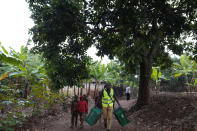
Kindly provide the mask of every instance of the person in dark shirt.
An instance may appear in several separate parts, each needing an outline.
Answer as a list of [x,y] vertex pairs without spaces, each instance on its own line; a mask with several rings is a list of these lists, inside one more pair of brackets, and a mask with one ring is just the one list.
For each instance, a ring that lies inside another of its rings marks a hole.
[[[102,92],[100,91],[101,92],[97,93],[97,96],[95,98],[95,107],[97,107],[102,110],[102,97],[101,96]],[[100,124],[101,122],[101,118],[102,114],[100,114],[99,119]]]
[[71,119],[71,127],[72,129],[75,123],[75,127],[77,127],[78,115],[77,107],[78,103],[78,96],[76,95],[75,94],[74,99],[71,104],[71,116],[72,114]]
[[95,106],[101,109],[102,109],[102,91],[100,91],[95,98]]

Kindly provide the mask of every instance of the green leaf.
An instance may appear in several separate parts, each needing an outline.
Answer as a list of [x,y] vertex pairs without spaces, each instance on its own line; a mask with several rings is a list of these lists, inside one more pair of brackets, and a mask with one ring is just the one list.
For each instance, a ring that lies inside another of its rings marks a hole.
[[35,74],[39,72],[39,70],[37,69],[34,70],[30,73]]
[[2,49],[4,53],[8,55],[8,51],[3,47],[5,46],[1,46]]
[[17,66],[22,62],[12,57],[9,57],[4,54],[0,54],[1,62],[11,64]]
[[27,69],[21,65],[19,65],[19,69],[22,71],[27,72]]
[[160,78],[162,75],[161,71],[160,73],[159,71],[158,77]]
[[176,69],[182,70],[181,69],[183,68],[182,65],[181,65],[177,63],[173,63],[173,67]]
[[9,73],[9,76],[12,77],[22,76],[26,73],[23,71],[19,71],[17,72],[13,72]]
[[24,50],[24,46],[22,44],[20,51],[21,54],[23,54]]
[[195,87],[197,84],[197,79],[196,77],[194,84]]
[[157,75],[157,69],[155,68],[154,67],[151,75],[151,78],[156,81],[158,80]]
[[163,75],[159,78],[166,80],[171,80]]
[[9,72],[11,68],[8,66],[3,66],[5,67],[0,67],[0,70],[5,72]]

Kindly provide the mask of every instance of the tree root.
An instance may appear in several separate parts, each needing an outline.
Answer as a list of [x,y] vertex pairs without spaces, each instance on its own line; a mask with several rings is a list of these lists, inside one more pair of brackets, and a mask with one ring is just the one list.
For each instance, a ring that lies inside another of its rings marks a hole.
[[125,114],[127,117],[140,110],[143,109],[144,106],[140,106],[136,104],[129,109],[130,110],[125,110]]

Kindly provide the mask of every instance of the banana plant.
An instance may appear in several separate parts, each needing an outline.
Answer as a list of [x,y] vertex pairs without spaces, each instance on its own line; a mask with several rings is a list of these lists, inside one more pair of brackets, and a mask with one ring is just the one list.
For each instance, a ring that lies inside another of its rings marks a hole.
[[[192,68],[192,77],[191,82],[192,86],[193,86],[195,91],[197,92],[197,86],[196,88],[197,84],[197,80],[196,76],[197,72],[197,62],[195,61],[193,61]],[[192,84],[192,83],[193,83],[194,84]]]
[[164,76],[160,70],[160,67],[153,67],[152,73],[151,76],[152,80],[154,81],[156,86],[155,87],[156,90],[159,90],[160,89],[160,85],[161,79],[166,80],[170,80],[165,76]]
[[[36,55],[32,54],[28,51],[27,47],[21,46],[20,52],[16,52],[13,48],[10,48],[10,52],[9,52],[1,45],[0,45],[3,52],[2,51],[0,55],[2,59],[0,59],[4,66],[0,67],[0,69],[3,73],[1,77],[1,79],[5,79],[5,77],[9,77],[17,79],[22,78],[20,77],[24,78],[27,84],[28,85],[24,87],[28,89],[24,89],[26,90],[30,90],[30,85],[35,83],[38,84],[38,79],[40,80],[39,83],[42,84],[44,83],[45,84],[49,87],[50,80],[49,79],[44,68],[44,63],[40,61],[40,55]],[[21,84],[19,83],[18,83],[19,85]]]
[[120,86],[122,80],[120,76],[121,71],[121,67],[116,63],[112,61],[113,62],[111,62],[107,65],[108,73],[107,72],[108,77],[106,77],[106,81],[109,81],[113,86],[117,85],[115,86]]
[[[190,60],[189,56],[188,56],[185,54],[181,56],[180,59],[180,63],[174,63],[173,65],[175,72],[173,73],[175,78],[178,77],[183,76],[181,75],[185,76],[186,86],[186,91],[189,92],[191,91],[191,86],[196,85],[197,83],[196,81],[197,81],[197,80],[194,80],[195,79],[195,75],[197,71],[196,62],[192,60]],[[193,76],[192,77],[192,78],[189,82],[189,75]]]
[[4,48],[5,47],[1,45],[1,44],[0,42],[0,46],[2,50],[2,52],[0,49],[0,61],[2,64],[0,68],[1,72],[0,73],[0,80],[2,80],[9,76],[13,75],[9,73],[11,73],[11,72],[14,68],[14,66],[19,66],[21,63],[21,61],[16,58],[13,57],[9,55],[8,51]]
[[95,82],[95,88],[94,97],[95,97],[97,89],[97,87],[103,79],[104,81],[105,79],[107,75],[106,76],[107,70],[107,69],[105,65],[100,63],[102,62],[101,61],[99,62],[97,61],[93,63],[91,69],[91,76],[94,80],[95,79],[96,84]]
[[152,73],[151,76],[152,80],[155,81],[155,89],[159,89],[160,85],[159,86],[160,78],[162,75],[162,73],[160,72],[158,67],[153,67]]

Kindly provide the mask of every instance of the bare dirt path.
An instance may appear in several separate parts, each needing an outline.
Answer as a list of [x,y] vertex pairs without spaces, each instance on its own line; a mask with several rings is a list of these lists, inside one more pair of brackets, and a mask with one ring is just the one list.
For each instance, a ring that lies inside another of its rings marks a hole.
[[[116,119],[114,115],[113,118],[112,127],[111,131],[197,131],[197,94],[191,95],[179,93],[161,93],[157,95],[153,95],[151,104],[134,113],[130,116],[128,118],[131,122],[123,128]],[[51,117],[55,119],[42,122],[45,124],[40,124],[40,126],[36,125],[36,130],[31,131],[105,131],[103,120],[103,118],[99,121],[94,126],[90,126],[85,123],[83,129],[78,128],[70,129],[70,123],[71,117],[70,113],[65,113],[60,112],[57,116]],[[134,105],[135,101],[134,99],[128,101],[124,100],[120,100],[121,106],[125,109],[127,109]],[[89,101],[89,111],[94,104],[93,101]],[[78,125],[80,123],[78,119]]]
[[[90,126],[86,123],[84,123],[84,127],[85,128],[81,129],[79,127],[71,129],[70,126],[70,121],[71,117],[70,113],[65,113],[57,120],[53,120],[44,124],[44,125],[37,130],[48,131],[105,131],[106,129],[104,127],[103,118],[101,118],[101,121],[99,120],[96,125],[92,126]],[[113,116],[112,129],[110,130],[115,131],[124,131],[131,130],[131,126],[129,126],[121,127],[121,126],[116,119],[115,116]],[[120,103],[123,108],[129,108],[134,102],[134,100],[130,100],[128,101],[124,100],[120,100]],[[93,102],[92,101],[89,105],[89,108],[90,110],[93,105]],[[78,124],[79,126],[80,122],[78,119]],[[129,125],[131,125],[130,123]]]

